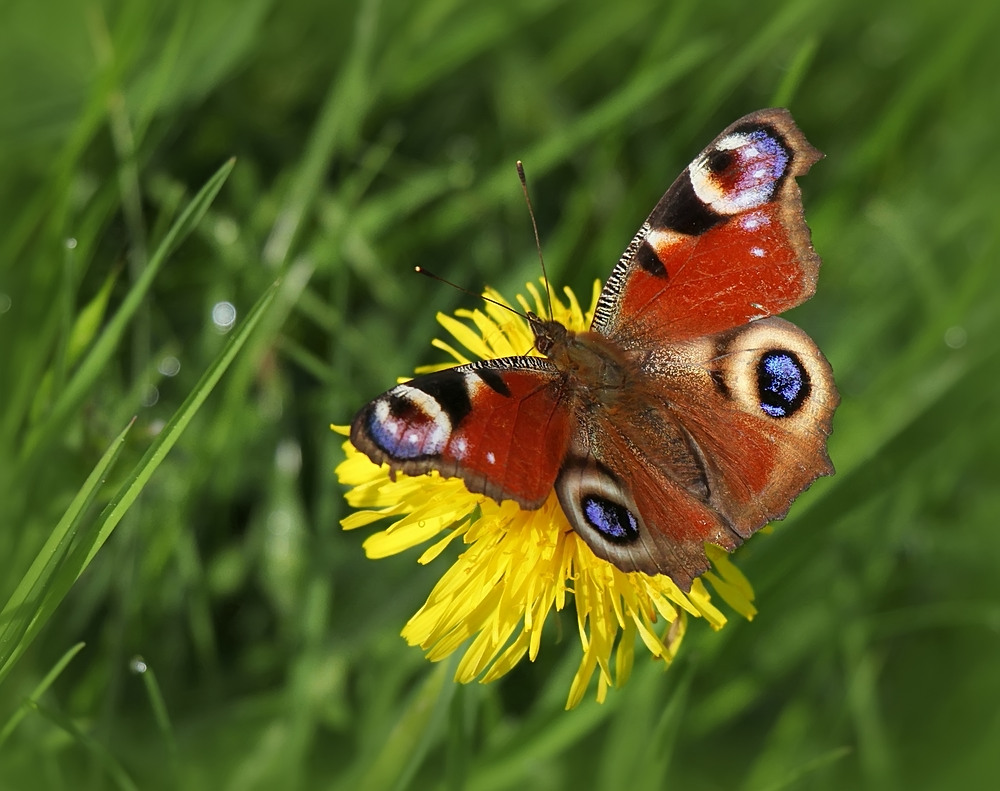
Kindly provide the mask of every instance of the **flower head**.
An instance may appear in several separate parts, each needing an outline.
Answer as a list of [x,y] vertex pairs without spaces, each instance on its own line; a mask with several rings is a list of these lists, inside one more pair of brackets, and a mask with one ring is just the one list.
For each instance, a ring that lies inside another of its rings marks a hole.
[[[417,561],[431,563],[455,538],[461,538],[466,548],[442,576],[423,605],[401,632],[410,645],[419,645],[431,660],[439,660],[466,645],[455,676],[461,682],[494,680],[509,671],[525,656],[534,661],[540,648],[543,627],[551,612],[574,606],[583,655],[568,695],[567,709],[580,702],[594,673],[598,673],[597,699],[603,701],[610,686],[620,686],[630,674],[637,636],[652,656],[670,663],[679,648],[689,617],[701,617],[718,630],[727,620],[712,602],[704,580],[736,611],[751,619],[755,613],[752,588],[721,548],[705,545],[712,568],[685,593],[667,576],[623,571],[595,555],[570,526],[554,492],[539,510],[528,511],[509,501],[501,503],[468,491],[460,479],[445,479],[434,473],[421,476],[390,475],[387,465],[377,465],[346,442],[347,459],[335,470],[341,482],[350,487],[346,501],[359,510],[342,520],[343,529],[354,529],[388,518],[393,523],[363,542],[370,558],[384,557],[433,541]],[[471,357],[439,340],[433,344],[453,357],[450,363],[417,369],[420,374],[472,361],[523,354],[534,344],[530,327],[523,317],[488,302],[483,310],[455,312],[460,320],[439,313],[438,320]],[[573,292],[565,290],[566,302],[552,297],[552,317],[573,331],[588,328],[600,289],[596,283],[590,309],[584,314]],[[516,300],[523,310],[545,317],[549,309],[534,284],[527,284],[534,306],[520,294]],[[484,296],[502,303],[501,295],[488,289]]]

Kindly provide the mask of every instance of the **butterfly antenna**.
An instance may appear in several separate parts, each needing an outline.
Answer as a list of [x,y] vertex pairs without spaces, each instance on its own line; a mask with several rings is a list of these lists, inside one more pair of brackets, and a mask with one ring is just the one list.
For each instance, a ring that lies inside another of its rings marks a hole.
[[548,318],[553,319],[552,300],[550,286],[544,262],[538,229],[526,182],[526,178],[522,162],[518,159],[516,166],[530,218],[536,243],[536,247],[542,272],[546,290],[546,296],[548,307]]
[[509,305],[481,294],[476,293],[471,290],[456,284],[420,266],[414,266],[415,272],[445,284],[465,293],[506,310],[522,318],[527,319],[527,317],[519,311]]

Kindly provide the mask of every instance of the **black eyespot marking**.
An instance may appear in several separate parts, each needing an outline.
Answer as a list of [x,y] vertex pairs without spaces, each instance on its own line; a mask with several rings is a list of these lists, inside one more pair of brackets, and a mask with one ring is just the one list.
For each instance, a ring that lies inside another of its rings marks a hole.
[[479,368],[473,372],[492,390],[505,397],[511,397],[511,391],[502,377],[496,370],[488,368]]
[[[733,395],[729,384],[726,380],[724,372],[718,369],[709,369],[709,374],[718,393],[727,400],[733,400]],[[728,356],[731,339],[727,337],[720,336],[716,338],[714,353],[715,358],[721,360]]]
[[732,394],[722,372],[718,370],[710,370],[709,373],[714,385],[721,396],[728,400],[732,400]]
[[415,378],[407,383],[410,387],[426,393],[431,396],[440,408],[449,418],[452,426],[458,426],[471,410],[471,403],[465,386],[464,375],[450,370],[439,372]]
[[644,242],[636,251],[633,260],[647,272],[654,276],[667,278],[668,274],[667,271],[656,252],[648,242]]
[[706,163],[708,167],[712,172],[717,174],[722,173],[732,166],[734,159],[734,155],[732,151],[715,149],[708,155]]
[[658,206],[663,208],[663,215],[650,218],[654,223],[687,235],[700,235],[722,222],[726,217],[717,213],[698,197],[691,182],[689,174],[686,170],[671,187]]
[[802,363],[794,353],[786,350],[773,350],[762,355],[757,366],[757,383],[761,409],[768,415],[775,418],[789,417],[797,412],[809,397],[811,388],[809,377]]
[[584,517],[590,525],[608,541],[621,544],[635,542],[639,537],[639,530],[636,518],[626,507],[605,498],[592,494],[588,494],[583,497],[581,505]]

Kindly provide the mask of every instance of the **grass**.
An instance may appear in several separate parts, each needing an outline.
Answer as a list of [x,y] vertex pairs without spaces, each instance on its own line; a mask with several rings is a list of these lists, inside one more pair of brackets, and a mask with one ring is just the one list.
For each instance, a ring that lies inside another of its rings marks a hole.
[[[599,788],[988,788],[1000,774],[1000,584],[1000,417],[999,158],[996,152],[999,13],[986,1],[948,10],[932,3],[766,0],[751,7],[732,4],[396,0],[91,4],[8,4],[0,31],[0,455],[0,787],[41,788],[538,789]],[[536,255],[512,162],[525,160],[551,278],[580,292],[606,274],[646,212],[696,151],[743,112],[784,104],[826,157],[803,181],[807,217],[825,263],[816,298],[792,313],[831,358],[843,397],[830,447],[839,474],[816,484],[771,535],[758,537],[736,555],[758,592],[759,617],[715,633],[695,622],[669,672],[641,657],[627,686],[567,713],[561,709],[578,657],[571,620],[553,621],[539,658],[494,685],[455,686],[451,664],[430,665],[397,634],[444,566],[417,566],[414,553],[372,563],[337,522],[346,512],[333,472],[341,441],[327,429],[418,364],[434,361],[435,311],[470,305],[467,297],[409,274],[416,263],[475,290],[486,282],[511,295],[537,275]],[[234,306],[237,322],[225,332],[210,317],[218,302]]]

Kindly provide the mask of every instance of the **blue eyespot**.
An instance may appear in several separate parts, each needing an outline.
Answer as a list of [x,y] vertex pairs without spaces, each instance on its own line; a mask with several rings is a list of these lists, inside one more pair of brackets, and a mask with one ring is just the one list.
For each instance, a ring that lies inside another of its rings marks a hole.
[[439,402],[432,395],[407,384],[398,386],[371,403],[366,419],[366,427],[371,440],[391,458],[400,461],[438,455],[444,450],[451,435],[451,421]]
[[761,408],[767,415],[776,418],[784,418],[792,415],[800,409],[810,393],[810,382],[806,371],[795,354],[781,349],[764,353],[757,366],[758,395]]
[[367,428],[373,442],[390,457],[397,460],[404,460],[418,458],[425,455],[424,443],[418,431],[414,431],[412,426],[392,415],[382,416],[373,411],[369,415],[367,421]]
[[789,153],[781,141],[775,137],[766,129],[756,129],[748,135],[749,139],[754,145],[759,153],[757,160],[764,164],[769,171],[769,180],[776,181],[782,177],[787,168],[790,157]]
[[637,521],[633,514],[625,507],[609,500],[595,495],[587,495],[583,497],[582,506],[583,514],[590,525],[608,540],[617,543],[625,543],[634,541],[639,538],[639,530]]

